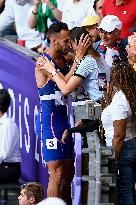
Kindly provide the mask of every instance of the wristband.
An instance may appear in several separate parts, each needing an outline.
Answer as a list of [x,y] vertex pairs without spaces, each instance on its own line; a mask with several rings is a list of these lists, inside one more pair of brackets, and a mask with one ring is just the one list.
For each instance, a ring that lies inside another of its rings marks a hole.
[[32,9],[32,14],[35,15],[39,14],[37,13],[39,12],[34,12]]
[[58,73],[56,69],[55,71],[52,72],[51,75],[52,78]]
[[55,9],[57,7],[53,6],[54,7],[50,8],[51,11]]
[[76,60],[75,58],[74,63],[79,64],[80,62],[80,60]]

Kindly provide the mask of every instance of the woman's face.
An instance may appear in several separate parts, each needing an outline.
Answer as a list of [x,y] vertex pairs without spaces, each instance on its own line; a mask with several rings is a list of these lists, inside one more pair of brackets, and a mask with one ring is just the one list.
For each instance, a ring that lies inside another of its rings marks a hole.
[[75,53],[77,46],[76,42],[72,40],[71,41],[71,46],[74,52]]
[[127,56],[129,64],[133,66],[136,62],[136,55],[131,52],[127,51],[128,52],[128,56]]

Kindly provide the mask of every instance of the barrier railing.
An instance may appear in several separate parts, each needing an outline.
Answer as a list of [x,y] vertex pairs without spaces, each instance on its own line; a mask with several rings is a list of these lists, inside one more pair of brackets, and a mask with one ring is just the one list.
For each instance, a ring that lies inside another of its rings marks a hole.
[[[82,148],[82,137],[79,133],[75,133],[75,139],[76,145],[79,148],[76,147],[75,176],[73,185],[74,193],[74,205],[85,205],[112,204],[110,198],[110,190],[107,191],[106,196],[103,197],[102,189],[103,190],[105,186],[105,185],[109,187],[113,185],[113,182],[115,182],[115,178],[114,173],[112,176],[109,172],[108,161],[109,161],[108,157],[114,156],[113,155],[112,149],[108,148],[108,149],[105,147],[100,145],[100,139],[97,131],[96,130],[92,132],[87,132],[86,135],[88,144],[88,148]],[[101,105],[90,100],[86,100],[82,101],[74,102],[73,105],[75,117],[75,121],[77,121],[81,119],[97,119],[100,117],[101,113]],[[107,161],[107,163],[104,168],[106,169],[102,169],[103,161],[103,156],[105,156]],[[111,200],[115,202],[115,199]]]

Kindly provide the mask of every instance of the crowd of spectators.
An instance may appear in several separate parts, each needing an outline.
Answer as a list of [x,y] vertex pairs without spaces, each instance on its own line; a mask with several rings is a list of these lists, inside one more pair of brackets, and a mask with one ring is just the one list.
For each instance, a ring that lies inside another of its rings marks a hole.
[[[37,59],[35,74],[41,104],[37,124],[37,135],[43,135],[43,151],[44,159],[47,163],[50,174],[47,197],[58,197],[71,204],[68,200],[70,193],[70,186],[73,176],[73,143],[71,135],[67,131],[69,128],[66,105],[67,98],[66,96],[80,87],[84,89],[90,99],[98,103],[102,103],[104,107],[101,118],[102,124],[105,131],[106,146],[113,147],[116,157],[118,173],[118,197],[119,205],[132,205],[136,204],[135,192],[136,174],[136,94],[136,26],[135,0],[97,0],[93,1],[87,0],[4,0],[0,0],[0,35],[12,34],[12,32],[17,34],[17,39],[24,40],[27,48],[44,54]],[[15,124],[7,117],[6,113],[10,104],[10,99],[6,90],[0,90],[0,140],[3,147],[0,150],[0,174],[4,180],[0,179],[0,183],[7,182],[1,173],[1,170],[6,168],[7,176],[12,173],[12,164],[17,170],[15,182],[20,178],[20,160],[21,162],[19,147],[18,130]],[[19,198],[19,204],[24,205],[23,200],[27,200],[29,204],[35,205],[43,199],[44,193],[41,185],[28,183],[22,189]],[[9,132],[12,141],[8,146],[12,147],[10,158],[8,156],[7,146],[3,139],[6,134],[8,138]],[[4,110],[3,105],[4,95],[7,96],[7,106]],[[6,133],[2,126],[8,126],[7,130],[11,130],[11,125],[13,130]],[[68,165],[71,169],[71,173],[65,174]],[[33,189],[33,185],[40,189],[40,195],[37,194],[38,190]],[[68,64],[66,58],[70,58],[71,64]],[[66,204],[61,201],[54,204]],[[49,202],[45,201],[38,204],[46,204]],[[48,203],[53,204],[53,200]],[[51,123],[54,119],[54,125]],[[9,175],[8,182],[11,179]],[[50,142],[52,147],[50,149]],[[12,139],[16,137],[16,140]]]

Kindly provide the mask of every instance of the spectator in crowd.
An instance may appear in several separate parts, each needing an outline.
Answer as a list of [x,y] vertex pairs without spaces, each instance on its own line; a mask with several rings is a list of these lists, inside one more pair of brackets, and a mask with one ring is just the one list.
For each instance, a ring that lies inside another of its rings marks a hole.
[[8,117],[6,112],[7,112],[10,105],[10,100],[11,102],[10,96],[7,90],[5,89],[0,89],[0,183],[4,183],[17,182],[21,175],[21,168],[20,163],[21,159],[20,148],[20,142],[19,131],[15,122],[9,117]]
[[128,37],[128,46],[126,48],[128,54],[128,58],[129,64],[133,66],[133,67],[136,72],[136,33],[134,33],[134,34]]
[[112,15],[108,15],[103,18],[99,27],[98,26],[98,31],[101,39],[102,40],[94,44],[94,47],[96,50],[98,52],[103,56],[106,62],[109,67],[112,67],[113,61],[117,60],[120,58],[127,58],[126,48],[125,50],[126,45],[121,41],[120,37],[122,25],[122,23],[117,16]]
[[118,205],[132,205],[136,204],[135,191],[134,189],[136,180],[136,74],[132,67],[125,61],[120,61],[114,65],[111,72],[109,86],[107,95],[106,100],[106,104],[105,108],[102,113],[102,117],[101,117],[103,125],[105,131],[106,145],[109,146],[113,146],[115,152],[115,156],[118,164]]
[[113,15],[118,16],[118,17],[121,21],[122,22],[121,39],[126,39],[129,35],[133,34],[130,31],[130,29],[134,24],[136,21],[136,17],[135,6],[135,0],[104,0],[103,4],[102,11],[103,16],[109,15]]
[[[16,35],[16,33],[14,23],[11,24],[11,25],[6,28],[6,29],[1,32],[1,36],[3,36],[3,37],[7,35]],[[0,0],[0,15],[3,11],[5,6],[5,0]]]
[[98,24],[100,19],[99,17],[95,15],[96,16],[89,16],[85,17],[81,25],[88,31],[91,38],[91,41],[94,43],[100,40],[99,34],[97,30]]
[[[70,78],[66,78],[67,76],[65,77],[65,81],[59,74],[56,69],[54,64],[52,64],[45,56],[45,59],[42,59],[44,65],[43,69],[50,73],[53,73],[53,79],[61,91],[64,95],[68,95],[82,84],[85,90],[87,91],[90,98],[91,99],[95,101],[99,101],[102,98],[103,92],[100,88],[102,86],[98,83],[101,82],[104,86],[104,81],[106,80],[106,76],[108,72],[108,68],[103,58],[100,57],[99,53],[98,53],[94,50],[92,45],[90,45],[88,41],[89,40],[88,38],[86,42],[86,37],[90,35],[89,34],[86,29],[78,27],[74,27],[71,31],[70,37],[72,46],[74,51],[76,51],[78,43],[80,44],[81,37],[83,37],[84,41],[89,45],[87,50],[82,57],[82,59],[80,58],[79,60],[76,56],[74,63],[77,65],[77,69],[75,70],[74,75],[70,76]],[[82,52],[82,48],[84,51],[84,47],[81,48],[77,48]],[[101,78],[102,76],[103,74],[103,78]]]
[[77,26],[81,26],[81,23],[85,17],[91,15],[90,6],[91,6],[90,1],[91,0],[65,0],[64,3],[63,7],[62,8],[62,22],[68,23],[67,24],[69,29],[71,29]]
[[62,11],[61,13],[62,8],[63,0],[59,1],[55,0],[33,0],[34,4],[34,6],[31,10],[31,14],[28,20],[28,22],[29,28],[33,29],[34,28],[41,33],[42,43],[42,47],[46,47],[47,42],[46,39],[46,35],[48,28],[54,20],[55,21],[60,21],[62,16]]
[[32,12],[29,18],[28,24],[30,28],[36,28],[39,32],[46,33],[48,28],[51,24],[51,22],[53,22],[56,18],[59,21],[61,21],[62,15],[62,11],[61,13],[63,3],[59,1],[55,0],[41,0],[43,1],[37,0],[33,0],[34,4],[34,7],[32,8]]
[[[37,131],[38,136],[42,136],[43,150],[43,158],[47,163],[48,169],[50,174],[47,193],[48,197],[58,197],[64,199],[66,202],[70,198],[71,182],[73,178],[74,172],[73,140],[71,135],[66,146],[64,146],[61,142],[62,135],[65,129],[69,127],[67,108],[66,104],[67,98],[63,96],[56,84],[53,80],[54,72],[51,76],[49,72],[42,70],[41,69],[40,57],[37,62],[36,71],[35,75],[41,103],[41,109],[36,123]],[[54,62],[55,68],[65,75],[69,72],[69,67],[63,55],[68,53],[70,45],[69,36],[70,34],[67,26],[65,23],[59,22],[60,23],[55,23],[50,26],[48,32],[48,36],[50,40],[50,46],[49,50],[44,54],[49,60]],[[67,171],[68,166],[70,171],[68,173]]]
[[66,205],[66,204],[62,199],[55,197],[48,197],[48,198],[44,200],[37,204],[40,205]]
[[32,29],[29,29],[28,24],[29,11],[32,6],[32,4],[31,0],[25,1],[27,0],[6,0],[5,5],[4,11],[0,14],[0,35],[3,30],[4,30],[11,24],[15,21],[16,31],[19,39],[24,40],[25,40],[25,44],[27,48],[31,49],[35,49],[39,46],[41,45],[41,40],[39,32]]
[[21,186],[21,190],[20,194],[18,198],[19,202],[19,205],[37,205],[37,203],[39,203],[42,199],[43,201],[44,195],[44,189],[42,185],[40,183],[36,182],[29,182]]
[[103,0],[95,0],[93,6],[94,9],[96,14],[102,19],[103,16],[102,13]]

